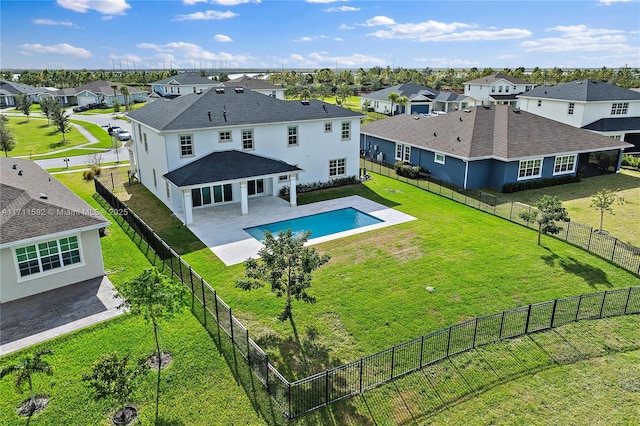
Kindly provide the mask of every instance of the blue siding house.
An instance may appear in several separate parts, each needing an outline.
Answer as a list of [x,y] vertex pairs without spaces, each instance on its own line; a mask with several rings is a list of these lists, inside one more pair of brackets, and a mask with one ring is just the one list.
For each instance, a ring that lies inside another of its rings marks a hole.
[[360,147],[362,156],[392,164],[399,161],[430,170],[432,176],[465,188],[489,188],[502,189],[503,184],[570,175],[592,176],[598,174],[619,172],[622,150],[633,145],[522,111],[509,105],[493,105],[472,107],[433,117],[403,114],[362,125]]

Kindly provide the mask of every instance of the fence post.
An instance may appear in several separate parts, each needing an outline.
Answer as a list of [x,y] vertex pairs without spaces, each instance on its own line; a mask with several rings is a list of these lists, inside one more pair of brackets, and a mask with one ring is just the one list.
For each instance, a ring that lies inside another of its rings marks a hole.
[[499,339],[497,340],[501,340],[501,339],[503,328],[505,313],[505,311],[503,311],[502,314],[500,327],[499,334]]
[[419,367],[422,368],[423,353],[424,339],[424,335],[422,335],[421,339],[420,354],[420,358]]
[[359,369],[360,373],[359,382],[359,393],[362,393],[363,377],[363,358],[360,358],[360,364]]
[[218,302],[217,293],[215,289],[214,290],[215,310],[216,316],[216,321],[219,326],[219,313]]
[[512,221],[512,217],[513,207],[514,202],[512,200],[510,207],[510,209],[509,220]]
[[612,251],[611,260],[612,262],[615,256],[615,252],[617,244],[618,239],[616,237],[614,240],[614,246]]
[[599,317],[600,318],[602,318],[603,311],[606,299],[607,294],[607,290],[605,290],[603,294],[603,296],[600,310]]
[[556,310],[556,306],[557,306],[558,299],[555,299],[554,301],[551,318],[550,327],[551,328],[555,327],[554,326],[554,322]]
[[528,328],[530,320],[531,313],[531,309],[532,305],[530,304],[528,307],[528,311],[526,320],[525,329],[525,336],[528,332]]
[[[269,393],[269,366],[268,355],[265,351],[265,357],[266,377],[265,382],[267,393]],[[289,412],[291,411],[290,406],[291,408],[290,401],[290,388],[289,391]]]
[[590,251],[590,246],[593,233],[593,227],[590,228],[590,233],[587,247],[587,251]]
[[578,305],[576,310],[575,321],[578,321],[578,319],[581,303],[582,297],[582,293],[579,297],[579,300]]
[[326,370],[325,381],[325,397],[326,405],[329,405],[329,370]]
[[189,275],[190,283],[192,298],[192,306],[193,306],[195,294],[194,293],[193,275],[192,272],[193,272],[191,266],[189,266]]
[[395,350],[396,346],[393,346],[392,349],[391,366],[391,377],[389,378],[393,379],[394,377],[394,368],[395,354]]
[[624,312],[626,315],[627,311],[628,305],[630,298],[632,289],[630,286],[627,298],[625,304]]
[[229,315],[231,340],[235,345],[234,335],[233,318],[232,313],[232,309],[229,305]]
[[452,327],[449,327],[449,329],[447,345],[446,354],[448,358],[449,355],[450,345],[451,335]]
[[251,358],[250,354],[249,337],[249,332],[247,328],[246,331],[246,336],[247,354],[247,361],[250,368],[251,366]]
[[476,317],[475,322],[474,329],[474,333],[472,347],[473,348],[477,347],[475,345],[477,333],[478,323],[478,318]]
[[[201,276],[201,285],[202,299],[203,311],[204,321],[205,329],[207,325],[207,321],[206,302],[204,288],[204,280]],[[215,289],[214,291],[214,296],[215,294]],[[217,308],[217,303],[216,306]]]
[[569,230],[571,222],[570,219],[568,223],[567,221],[567,229],[565,237],[565,241],[568,241]]

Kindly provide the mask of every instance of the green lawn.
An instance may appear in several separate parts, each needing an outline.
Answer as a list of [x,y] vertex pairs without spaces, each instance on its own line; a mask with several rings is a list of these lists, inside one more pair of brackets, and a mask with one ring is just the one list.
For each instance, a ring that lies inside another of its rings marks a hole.
[[[123,195],[131,206],[210,283],[234,310],[234,314],[248,327],[254,340],[268,352],[273,363],[289,378],[299,378],[367,355],[429,332],[472,318],[532,303],[611,288],[637,285],[637,277],[581,250],[551,238],[543,238],[543,247],[535,245],[536,232],[388,178],[376,175],[363,185],[299,196],[299,203],[346,195],[359,194],[412,215],[419,220],[318,245],[317,250],[331,255],[331,263],[316,272],[311,293],[319,300],[313,306],[294,301],[295,334],[290,323],[281,323],[275,317],[282,307],[282,300],[275,297],[267,289],[245,292],[235,287],[235,279],[243,275],[243,265],[226,267],[183,226],[153,197],[140,184],[127,187]],[[426,291],[427,286],[436,287],[433,293]]]

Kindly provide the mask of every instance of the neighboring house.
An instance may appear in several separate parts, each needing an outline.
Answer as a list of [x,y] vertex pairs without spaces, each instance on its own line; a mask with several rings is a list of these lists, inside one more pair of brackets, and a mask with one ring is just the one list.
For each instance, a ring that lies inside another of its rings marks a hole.
[[517,95],[528,91],[535,87],[534,84],[512,76],[498,73],[494,75],[478,78],[464,83],[464,95],[473,98],[474,102],[469,101],[469,105],[499,105],[504,104],[509,105],[518,106],[518,100]]
[[[458,109],[464,109],[467,105],[467,97],[449,92],[442,92],[432,88],[412,83],[403,83],[360,96],[361,108],[367,102],[369,102],[369,108],[376,112],[389,115],[394,115],[403,113],[410,114],[429,114],[436,111],[446,112]],[[406,105],[393,104],[389,98],[389,94],[394,92],[406,97],[407,101]]]
[[640,92],[623,88],[618,86],[595,80],[585,79],[553,86],[540,86],[526,93],[519,95],[521,110],[535,114],[576,127],[592,131],[612,138],[630,143],[634,145],[630,150],[640,153]]
[[169,98],[174,98],[186,94],[199,92],[212,88],[221,87],[221,83],[193,73],[181,73],[174,76],[162,80],[156,81],[151,83],[151,89],[152,93],[156,93],[162,97]]
[[190,93],[171,100],[157,100],[127,115],[132,123],[132,133],[135,141],[128,144],[132,169],[139,181],[164,203],[186,224],[193,222],[193,209],[238,202],[242,214],[248,214],[248,198],[263,196],[277,196],[284,186],[291,190],[290,203],[296,205],[296,183],[326,182],[333,179],[358,175],[359,167],[358,142],[361,114],[319,101],[285,101],[238,87],[220,87],[197,93]]
[[465,188],[476,188],[487,187],[500,189],[507,183],[578,174],[585,176],[619,171],[622,150],[631,145],[516,109],[505,104],[481,107],[474,107],[434,117],[401,115],[368,123],[361,128],[361,153],[365,156],[389,163],[401,161],[430,170],[432,176]]
[[48,88],[41,88],[33,87],[12,81],[0,80],[0,108],[12,107],[16,107],[16,96],[19,94],[26,94],[32,101],[37,102],[41,100],[41,98],[49,93]]
[[73,105],[84,106],[92,104],[101,104],[110,107],[114,106],[116,100],[121,105],[130,104],[138,102],[146,102],[147,98],[147,91],[134,87],[126,86],[129,93],[126,100],[122,92],[122,84],[102,80],[96,81],[74,88],[59,89],[50,93],[58,103],[63,106],[69,106]]
[[110,224],[105,218],[35,163],[27,160],[12,158],[0,158],[0,205],[2,212],[0,219],[0,302],[3,303],[104,275],[99,230]]
[[272,84],[267,81],[244,75],[223,83],[223,86],[236,87],[242,87],[246,90],[250,90],[283,100],[285,99],[285,89],[281,86]]

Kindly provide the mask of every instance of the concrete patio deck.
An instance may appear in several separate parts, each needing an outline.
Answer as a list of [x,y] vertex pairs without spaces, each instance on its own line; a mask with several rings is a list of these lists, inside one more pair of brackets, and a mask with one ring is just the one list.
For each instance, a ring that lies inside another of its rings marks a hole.
[[239,264],[250,257],[256,258],[262,244],[243,230],[246,228],[301,217],[348,207],[352,207],[382,220],[383,222],[322,237],[310,239],[307,244],[310,245],[390,226],[417,219],[406,214],[359,196],[352,196],[335,199],[299,206],[292,207],[288,202],[278,197],[265,196],[249,199],[249,214],[245,216],[241,215],[239,203],[197,209],[193,211],[194,224],[188,225],[192,232],[206,245],[227,265]]

